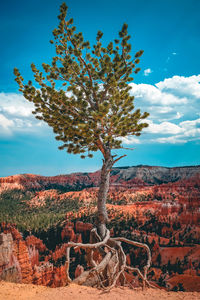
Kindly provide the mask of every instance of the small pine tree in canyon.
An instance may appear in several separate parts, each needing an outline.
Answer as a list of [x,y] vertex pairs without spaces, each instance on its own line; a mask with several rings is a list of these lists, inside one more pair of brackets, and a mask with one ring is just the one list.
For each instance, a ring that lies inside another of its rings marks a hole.
[[[138,64],[143,51],[138,51],[132,59],[131,52],[130,36],[127,30],[127,24],[123,25],[118,38],[104,46],[102,42],[103,33],[98,30],[95,45],[91,46],[89,41],[85,41],[81,32],[77,32],[72,19],[67,20],[67,7],[64,2],[60,7],[59,22],[58,28],[53,30],[54,40],[49,42],[55,45],[56,55],[52,59],[51,64],[42,63],[43,72],[37,69],[35,65],[31,65],[35,80],[35,86],[30,80],[24,85],[24,80],[17,68],[13,69],[19,89],[27,100],[34,103],[35,109],[33,113],[37,119],[42,120],[52,127],[58,141],[63,142],[59,149],[66,149],[68,153],[80,154],[81,158],[92,157],[92,152],[100,150],[103,157],[103,164],[101,170],[100,185],[98,193],[97,212],[95,228],[91,231],[89,244],[75,243],[69,242],[66,255],[69,269],[70,259],[70,251],[72,247],[86,249],[88,266],[92,267],[89,271],[85,271],[74,281],[80,284],[98,285],[102,288],[109,289],[119,281],[123,284],[126,270],[137,272],[143,283],[147,283],[147,271],[150,265],[151,259],[150,251],[147,245],[129,240],[121,237],[111,238],[110,233],[106,226],[108,219],[106,207],[106,202],[109,185],[110,172],[114,164],[126,155],[118,156],[113,154],[114,149],[123,149],[122,142],[124,136],[140,136],[141,132],[148,124],[143,121],[149,115],[147,112],[141,113],[140,109],[134,110],[134,97],[130,95],[130,82],[133,81],[132,74],[137,74],[140,70]],[[133,268],[126,265],[126,256],[121,245],[121,242],[144,248],[147,252],[147,262],[142,272],[137,268]],[[101,263],[95,260],[94,252],[98,252],[101,259]],[[71,280],[67,269],[68,281]]]

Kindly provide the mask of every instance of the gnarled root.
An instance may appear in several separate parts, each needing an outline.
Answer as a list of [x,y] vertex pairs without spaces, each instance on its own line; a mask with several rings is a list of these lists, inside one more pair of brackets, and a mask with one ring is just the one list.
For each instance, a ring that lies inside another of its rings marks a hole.
[[[137,242],[120,237],[115,238],[111,238],[109,230],[106,231],[106,235],[102,241],[96,229],[92,229],[90,237],[90,243],[85,244],[79,243],[69,242],[67,246],[66,261],[66,269],[67,281],[69,284],[72,280],[69,275],[70,259],[70,250],[73,246],[74,249],[81,248],[85,250],[87,255],[87,260],[88,264],[92,269],[85,271],[79,276],[72,281],[77,284],[84,285],[95,286],[100,288],[106,291],[110,291],[118,282],[122,285],[125,285],[126,281],[126,276],[125,271],[127,270],[133,273],[137,273],[139,277],[142,281],[144,287],[147,285],[149,288],[151,286],[147,279],[147,273],[151,263],[151,253],[149,247],[145,244]],[[143,268],[143,272],[138,268],[134,268],[126,265],[126,256],[121,244],[121,242],[138,247],[145,249],[147,253],[147,263]],[[98,251],[102,259],[100,263],[97,263],[93,257],[94,251]]]

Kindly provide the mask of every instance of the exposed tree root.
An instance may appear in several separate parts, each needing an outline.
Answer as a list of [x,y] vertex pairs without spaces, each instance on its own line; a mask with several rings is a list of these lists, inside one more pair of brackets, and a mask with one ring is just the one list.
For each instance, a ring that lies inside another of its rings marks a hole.
[[[98,234],[96,229],[92,229],[90,236],[90,243],[86,243],[88,244],[69,242],[68,244],[66,256],[66,269],[67,281],[69,284],[72,280],[69,275],[70,259],[70,248],[78,249],[82,248],[82,249],[86,250],[88,266],[92,269],[85,271],[79,276],[73,280],[73,282],[78,284],[83,285],[95,286],[104,290],[105,291],[109,291],[119,283],[122,285],[126,285],[126,276],[125,271],[130,271],[133,273],[137,273],[142,282],[144,288],[145,286],[152,287],[152,285],[148,282],[147,277],[147,273],[151,263],[151,253],[149,247],[145,244],[137,242],[121,237],[114,238],[110,238],[110,233],[108,229],[104,238],[102,241]],[[145,249],[147,253],[147,263],[143,268],[143,272],[138,268],[131,267],[126,264],[126,256],[121,244],[121,242]],[[100,263],[96,262],[93,256],[94,251],[99,251],[102,258]]]

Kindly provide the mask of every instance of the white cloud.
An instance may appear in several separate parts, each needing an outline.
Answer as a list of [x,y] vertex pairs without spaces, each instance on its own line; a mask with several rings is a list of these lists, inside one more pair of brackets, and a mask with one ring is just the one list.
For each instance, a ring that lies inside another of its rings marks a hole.
[[14,121],[16,128],[21,128],[25,129],[25,128],[27,129],[33,127],[33,123],[29,120],[24,119],[23,121],[23,119],[15,118]]
[[163,92],[165,91],[166,92],[175,94],[181,97],[183,94],[185,98],[186,97],[190,96],[188,97],[200,98],[200,75],[194,75],[189,77],[179,76],[174,76],[171,78],[166,79],[156,84],[155,84],[158,89]]
[[147,84],[139,84],[131,83],[130,86],[132,87],[131,94],[135,96],[135,107],[139,107],[142,111],[146,111],[150,113],[148,119],[149,127],[144,130],[146,134],[141,136],[139,140],[143,143],[147,143],[151,142],[158,143],[185,143],[191,141],[196,141],[200,139],[200,120],[199,118],[195,120],[195,116],[199,116],[200,86],[200,74],[187,77],[181,76],[173,76],[172,78],[168,78],[153,85]]
[[145,69],[144,72],[144,76],[149,76],[152,72],[153,71],[149,68],[147,69]]
[[132,87],[131,94],[133,94],[136,98],[146,102],[152,105],[161,105],[165,106],[177,104],[178,105],[186,104],[188,100],[186,99],[188,98],[184,97],[180,98],[172,94],[160,91],[158,87],[148,84],[139,84],[131,83],[130,86]]
[[122,140],[123,144],[128,145],[140,144],[140,140],[138,138],[134,137],[130,136],[132,137],[124,137],[119,140]]
[[14,124],[12,120],[7,119],[4,115],[0,114],[0,126],[6,129],[13,126]]
[[23,96],[18,94],[12,93],[0,93],[0,111],[7,113],[9,115],[23,117],[30,117],[32,114],[32,110],[34,109],[34,105],[26,100]]
[[187,129],[200,128],[200,118],[199,118],[195,120],[189,120],[181,122],[180,124],[183,128]]
[[183,113],[177,112],[173,119],[179,119],[183,117],[185,115]]
[[29,117],[31,115],[32,111],[33,110],[28,107],[18,106],[20,107],[12,106],[5,106],[3,109],[3,111],[11,115],[15,115],[25,117]]
[[146,133],[147,132],[155,134],[164,134],[164,135],[168,134],[175,135],[173,134],[178,134],[184,131],[183,128],[182,128],[175,124],[170,122],[163,122],[159,124],[156,124],[151,121],[148,121],[149,125],[150,126],[145,129]]
[[200,118],[198,119],[189,121],[188,119],[188,121],[184,121],[180,123],[180,125],[183,129],[184,131],[184,136],[189,137],[193,137],[191,138],[197,137],[195,138],[200,138]]
[[172,111],[172,108],[168,106],[163,106],[157,107],[159,106],[155,107],[154,105],[153,110],[157,109],[158,110],[160,114],[164,114],[168,113]]
[[164,137],[158,138],[154,140],[153,141],[153,142],[165,144],[165,143],[170,144],[182,144],[187,143],[187,139],[185,139],[179,136],[172,136],[168,137]]
[[182,117],[184,113],[176,112],[173,107],[167,106],[153,105],[151,106],[145,105],[145,110],[147,110],[150,114],[150,115],[149,119],[154,120],[158,121],[156,122],[161,122],[171,120],[178,119]]
[[11,135],[17,132],[28,132],[32,133],[34,132],[41,133],[41,127],[45,128],[44,127],[44,122],[36,120],[32,114],[33,108],[34,110],[34,105],[26,100],[23,96],[18,94],[12,93],[0,93],[0,135]]
[[7,119],[4,115],[0,114],[0,135],[11,135],[12,131],[11,129],[14,125],[14,122],[11,120]]
[[160,124],[155,124],[151,121],[149,122],[150,126],[145,130],[149,132],[150,133],[155,134],[170,135],[167,137],[163,136],[159,137],[155,137],[152,139],[150,139],[150,142],[159,143],[173,143],[171,144],[180,143],[185,143],[191,141],[200,140],[200,118],[198,119],[189,121],[189,120],[181,122],[177,125],[169,122],[164,122]]

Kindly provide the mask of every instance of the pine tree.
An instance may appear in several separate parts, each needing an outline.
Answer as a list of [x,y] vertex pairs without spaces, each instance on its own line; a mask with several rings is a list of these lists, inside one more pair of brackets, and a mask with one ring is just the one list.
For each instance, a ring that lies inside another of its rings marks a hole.
[[124,156],[118,157],[112,154],[112,149],[122,149],[122,137],[131,136],[140,136],[141,130],[149,125],[141,121],[147,117],[148,113],[141,113],[140,109],[134,110],[133,98],[130,94],[129,82],[133,81],[132,74],[136,74],[141,70],[138,66],[143,50],[138,51],[132,59],[131,54],[130,36],[127,29],[128,25],[124,24],[119,34],[119,38],[109,42],[107,46],[103,46],[102,42],[103,32],[97,31],[96,44],[91,47],[89,41],[85,41],[81,32],[77,32],[72,19],[67,20],[67,7],[65,3],[60,6],[59,23],[58,28],[53,30],[54,39],[49,42],[55,45],[56,55],[52,59],[52,64],[42,63],[43,73],[36,68],[35,64],[31,64],[36,84],[34,86],[31,80],[26,85],[18,69],[14,68],[15,79],[19,85],[19,89],[27,100],[34,103],[35,107],[33,113],[37,119],[42,120],[52,127],[58,141],[63,142],[59,149],[66,149],[68,153],[81,154],[81,158],[92,157],[92,152],[100,150],[103,156],[103,162],[98,199],[97,229],[102,238],[105,234],[107,218],[106,201],[109,184],[110,171],[115,163]]

